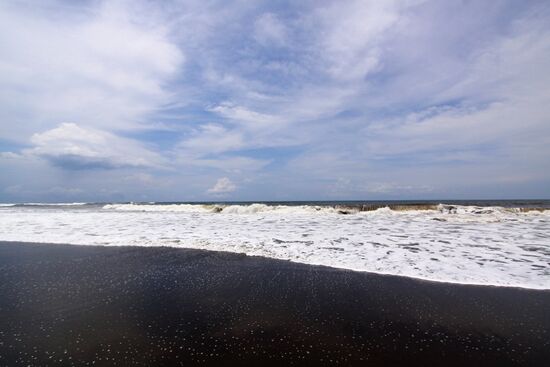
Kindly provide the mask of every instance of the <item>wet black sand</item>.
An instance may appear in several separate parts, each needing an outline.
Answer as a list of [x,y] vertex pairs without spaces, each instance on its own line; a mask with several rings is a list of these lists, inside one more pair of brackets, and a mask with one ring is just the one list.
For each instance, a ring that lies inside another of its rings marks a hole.
[[548,366],[550,362],[550,291],[454,285],[311,266],[235,254],[168,248],[96,247],[10,243],[0,242],[0,366],[91,365],[248,365],[481,366],[504,366],[509,365]]

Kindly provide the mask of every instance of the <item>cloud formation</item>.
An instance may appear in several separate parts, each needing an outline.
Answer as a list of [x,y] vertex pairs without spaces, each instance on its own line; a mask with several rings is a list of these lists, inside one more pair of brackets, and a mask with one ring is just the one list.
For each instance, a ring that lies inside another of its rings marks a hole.
[[218,195],[230,193],[236,190],[236,186],[229,178],[225,177],[218,179],[216,183],[213,187],[208,190],[208,193],[212,194],[216,194]]
[[[45,2],[5,2],[0,5],[0,120],[0,170],[10,173],[0,178],[0,189],[25,185],[30,169],[44,178],[31,189],[45,197],[52,187],[66,187],[67,174],[78,171],[75,188],[90,197],[115,198],[126,192],[129,200],[201,200],[224,191],[228,198],[246,200],[513,197],[550,197],[550,125],[548,121],[550,98],[550,6],[546,1],[444,2],[429,0],[375,1],[328,1],[298,3],[199,1],[103,1],[75,4],[60,0]],[[19,190],[19,198],[30,194],[31,187]],[[4,194],[4,201],[16,196],[14,192]],[[227,176],[240,184],[237,191]]]
[[[3,56],[0,68],[0,82],[3,86],[0,95],[1,113],[0,137],[18,140],[23,140],[37,130],[54,127],[63,121],[75,121],[84,126],[113,129],[131,129],[147,124],[146,118],[160,106],[170,101],[170,96],[164,88],[165,84],[179,72],[184,60],[181,50],[167,38],[167,30],[151,17],[150,22],[144,21],[122,2],[103,2],[98,7],[81,9],[60,5],[50,8],[47,3],[28,4],[8,1],[0,3],[0,46]],[[21,128],[13,129],[14,124]]]
[[30,138],[35,147],[23,151],[28,155],[44,158],[56,166],[71,170],[82,170],[98,168],[105,169],[113,169],[125,167],[161,167],[163,159],[159,155],[144,148],[134,141],[116,136],[110,133],[94,129],[80,127],[73,123],[63,123],[58,127],[42,133],[35,134]]

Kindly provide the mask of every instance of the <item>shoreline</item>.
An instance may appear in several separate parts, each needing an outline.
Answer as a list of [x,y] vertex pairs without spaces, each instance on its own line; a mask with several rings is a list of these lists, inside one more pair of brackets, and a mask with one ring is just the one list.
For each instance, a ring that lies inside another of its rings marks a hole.
[[550,356],[550,290],[450,283],[297,263],[242,254],[170,247],[86,246],[0,241],[0,364],[17,365],[44,365],[56,360],[58,365],[82,365],[96,360],[96,365],[118,363],[169,365],[255,365],[306,364],[377,365],[465,365],[544,365]]
[[333,266],[317,263],[307,263],[286,259],[269,257],[257,255],[250,255],[242,252],[238,252],[215,250],[209,250],[167,245],[158,246],[116,245],[109,244],[107,245],[97,245],[60,243],[40,242],[12,241],[8,241],[0,240],[0,244],[5,243],[27,245],[66,246],[77,246],[103,248],[155,248],[168,249],[202,251],[209,253],[217,253],[240,256],[245,256],[251,258],[264,259],[268,261],[272,260],[313,267],[317,267],[335,270],[336,271],[347,271],[369,275],[377,276],[403,278],[418,281],[430,283],[446,284],[454,286],[489,287],[518,289],[519,290],[530,290],[535,291],[550,292],[550,285],[546,288],[537,288],[533,286],[506,285],[504,284],[491,284],[467,282],[456,282],[416,276],[373,271],[358,269]]

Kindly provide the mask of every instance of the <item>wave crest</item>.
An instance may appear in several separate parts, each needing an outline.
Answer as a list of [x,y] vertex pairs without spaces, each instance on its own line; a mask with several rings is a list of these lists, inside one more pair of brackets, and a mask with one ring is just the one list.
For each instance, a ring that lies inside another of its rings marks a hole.
[[285,214],[336,214],[345,215],[354,214],[377,215],[386,215],[402,213],[431,213],[441,215],[491,215],[519,213],[543,213],[550,212],[547,208],[519,208],[468,206],[443,204],[379,205],[317,205],[270,205],[261,203],[243,204],[168,204],[146,203],[128,203],[126,204],[107,204],[102,207],[106,210],[146,212],[170,212],[199,213],[246,214],[268,213]]

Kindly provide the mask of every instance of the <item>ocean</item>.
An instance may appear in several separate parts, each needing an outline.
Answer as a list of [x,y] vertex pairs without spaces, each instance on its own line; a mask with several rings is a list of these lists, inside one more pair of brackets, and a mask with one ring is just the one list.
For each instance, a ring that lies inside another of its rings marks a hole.
[[12,241],[114,246],[164,246],[233,252],[303,263],[384,274],[390,274],[443,282],[543,289],[550,289],[550,200],[439,201],[384,201],[296,202],[122,203],[46,203],[0,204],[0,241]]

